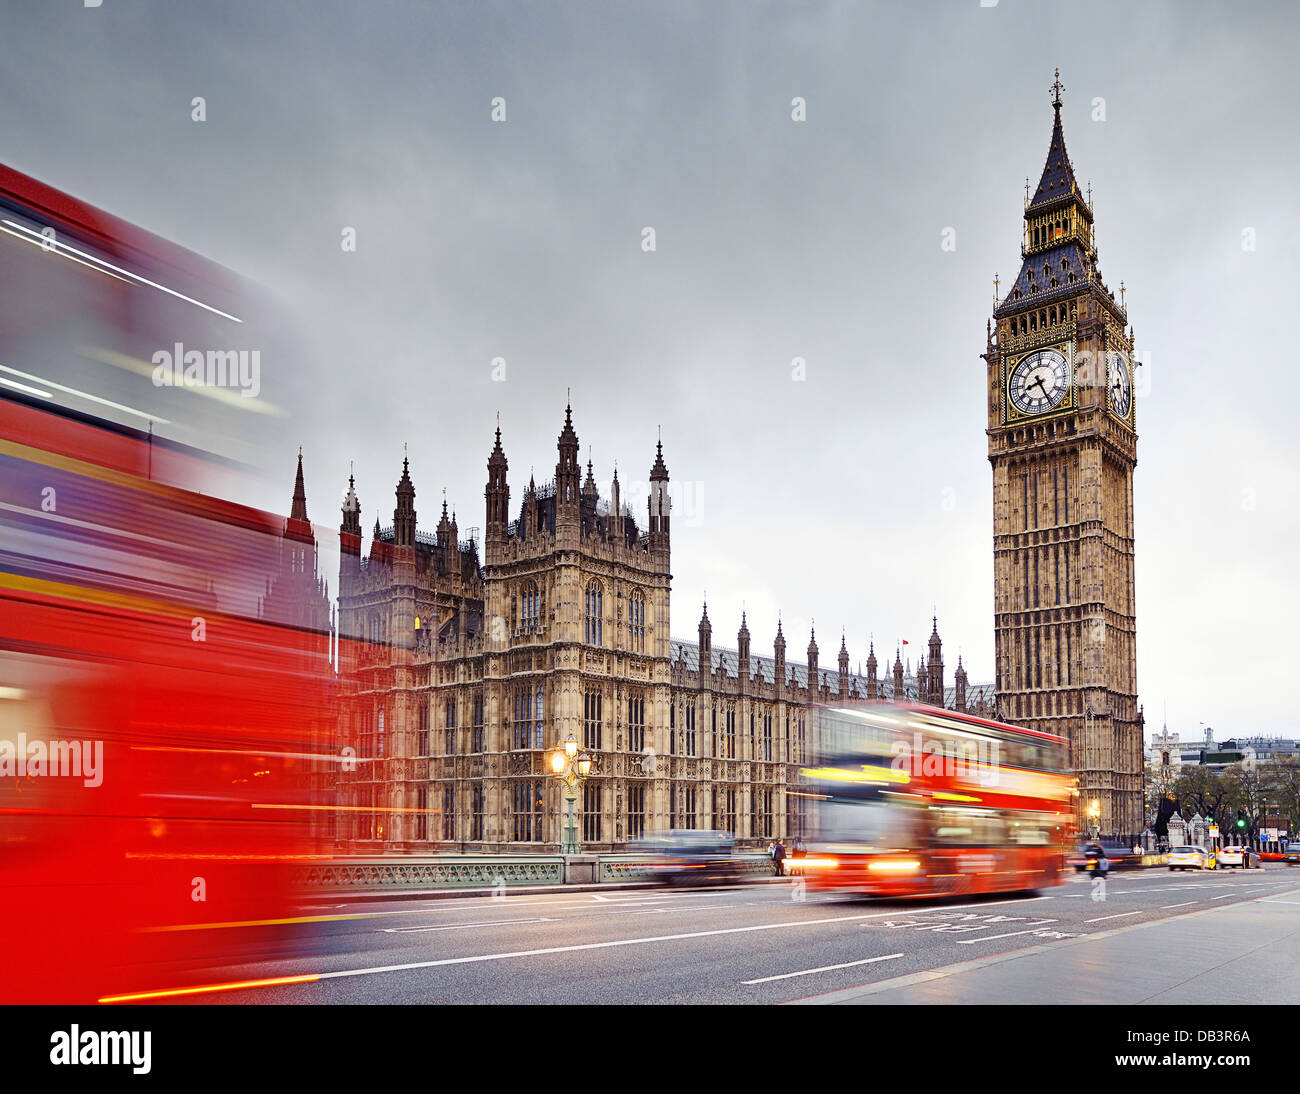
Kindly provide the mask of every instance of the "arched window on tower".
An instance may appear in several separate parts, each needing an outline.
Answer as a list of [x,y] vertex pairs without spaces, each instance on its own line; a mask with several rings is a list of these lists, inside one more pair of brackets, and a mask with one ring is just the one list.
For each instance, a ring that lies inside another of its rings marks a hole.
[[629,647],[631,651],[640,653],[645,651],[645,602],[643,594],[639,590],[633,592],[629,598],[628,605]]
[[520,591],[520,627],[526,630],[536,628],[540,622],[540,595],[537,587],[534,582],[529,581],[524,583]]
[[603,590],[599,582],[593,581],[587,585],[584,601],[584,640],[587,645],[603,646]]

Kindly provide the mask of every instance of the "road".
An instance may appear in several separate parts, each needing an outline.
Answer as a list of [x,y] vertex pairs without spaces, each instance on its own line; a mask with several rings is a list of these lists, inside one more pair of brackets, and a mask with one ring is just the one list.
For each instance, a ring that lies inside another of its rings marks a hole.
[[[311,919],[261,927],[257,949],[232,937],[229,956],[209,984],[257,982],[257,986],[199,993],[157,1001],[236,1004],[406,1003],[427,1004],[773,1004],[803,1001],[849,1002],[864,985],[908,985],[923,972],[950,978],[950,971],[1024,952],[1041,961],[1085,941],[1141,936],[1142,952],[1189,924],[1232,947],[1247,929],[1219,913],[1255,904],[1293,951],[1300,936],[1300,870],[1274,865],[1261,870],[1201,873],[1117,872],[1100,889],[1082,874],[1040,894],[893,904],[799,891],[794,882],[777,881],[724,890],[613,890],[607,893],[537,894],[333,904],[306,909]],[[1056,984],[1051,966],[1038,970],[1037,998],[1047,1002],[1107,998],[1099,989],[1106,975],[1097,963],[1071,961],[1069,977]],[[957,1000],[959,979],[930,979],[918,1001]],[[1142,980],[1141,960],[1128,959],[1127,976]],[[1272,1002],[1300,1002],[1300,986],[1291,986],[1291,998]]]

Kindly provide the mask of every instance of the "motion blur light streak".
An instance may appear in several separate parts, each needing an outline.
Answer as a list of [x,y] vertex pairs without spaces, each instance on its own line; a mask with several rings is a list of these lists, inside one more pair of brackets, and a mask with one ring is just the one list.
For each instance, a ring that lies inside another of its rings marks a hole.
[[100,997],[97,1001],[103,1004],[133,1002],[174,997],[275,986],[316,982],[320,977],[309,975],[282,977],[204,985],[184,988],[164,989]]
[[137,409],[123,405],[83,391],[60,384],[46,378],[35,376],[0,364],[0,370],[18,376],[34,381],[86,400],[139,417],[144,418],[156,424],[169,424],[167,420]]
[[93,268],[125,277],[208,311],[220,317],[239,323],[244,322],[237,317],[130,271],[116,266],[103,259],[72,247],[62,241],[50,238],[14,221],[6,220],[3,224],[35,238],[27,240],[45,251],[52,251],[65,257],[76,256],[86,264],[93,264]]

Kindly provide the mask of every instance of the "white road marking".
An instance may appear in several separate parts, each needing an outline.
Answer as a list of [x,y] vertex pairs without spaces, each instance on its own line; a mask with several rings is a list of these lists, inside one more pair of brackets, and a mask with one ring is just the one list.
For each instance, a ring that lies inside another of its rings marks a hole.
[[887,955],[800,971],[743,981],[741,983],[747,985],[752,985],[852,967],[899,958],[905,955],[901,953]]
[[1186,906],[1197,903],[1197,901],[1189,901],[1169,906],[1164,906],[1159,910],[1166,910]]
[[[1045,927],[1036,927],[1026,930],[1006,933],[992,936],[988,936],[959,940],[957,944],[963,944],[967,945],[979,943],[1027,934],[1035,934],[1046,929]],[[1069,934],[1060,937],[1071,937]],[[1049,932],[1055,934],[1059,932]]]
[[556,920],[547,918],[494,921],[455,925],[425,926],[390,928],[379,929],[381,933],[408,933],[455,930],[506,925],[513,925],[534,923],[555,922]]
[[1300,905],[1300,901],[1273,900],[1271,899],[1263,899],[1256,901],[1263,903],[1276,903],[1283,904]]
[[1093,923],[1116,918],[1120,918],[1133,915],[1142,914],[1140,910],[1127,913],[1120,913],[1096,918],[1085,921],[1087,923]]
[[[460,957],[350,970],[339,970],[315,974],[318,980],[326,980],[500,960],[602,949],[680,940],[829,924],[837,924],[879,918],[898,914],[894,912],[880,912],[771,924],[767,924],[619,940]],[[985,907],[1008,903],[1028,903],[1040,898],[1020,899],[958,907]]]

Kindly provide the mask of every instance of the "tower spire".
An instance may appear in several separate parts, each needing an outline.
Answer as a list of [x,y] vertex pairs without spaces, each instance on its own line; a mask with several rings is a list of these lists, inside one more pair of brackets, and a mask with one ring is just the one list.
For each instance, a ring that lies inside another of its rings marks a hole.
[[306,507],[303,466],[302,448],[300,444],[298,452],[297,466],[292,504],[291,508],[290,519],[306,522],[308,519]]

